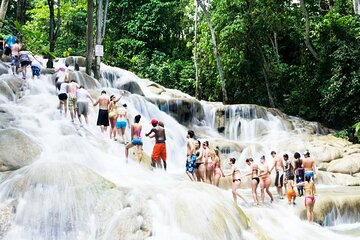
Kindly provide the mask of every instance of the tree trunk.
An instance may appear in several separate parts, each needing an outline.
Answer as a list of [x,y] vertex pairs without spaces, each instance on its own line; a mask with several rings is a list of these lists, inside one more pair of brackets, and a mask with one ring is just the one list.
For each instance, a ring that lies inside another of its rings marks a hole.
[[86,53],[86,73],[90,76],[91,76],[91,72],[93,59],[93,53],[94,49],[93,40],[93,22],[94,18],[93,14],[94,8],[94,4],[93,0],[87,0],[87,23],[86,36],[87,34],[86,44],[87,48]]
[[2,0],[0,8],[0,30],[3,26],[3,23],[5,18],[8,7],[8,5],[10,1],[11,0]]
[[16,17],[17,21],[22,25],[24,25],[26,21],[25,20],[25,15],[27,3],[27,0],[18,0],[17,2],[17,6]]
[[357,14],[360,15],[360,0],[353,0],[354,11],[356,15]]
[[308,13],[305,5],[304,0],[300,0],[300,4],[303,14],[305,18],[306,26],[306,30],[305,43],[307,47],[313,56],[316,60],[319,60],[317,52],[316,52],[314,47],[311,41],[310,36],[310,22]]
[[194,4],[196,5],[195,10],[195,23],[194,29],[195,27],[194,40],[194,59],[195,71],[196,77],[195,75],[196,83],[195,96],[199,101],[200,97],[199,80],[198,72],[197,57],[197,30],[198,6],[197,2]]
[[[96,45],[101,45],[104,37],[105,36],[106,24],[107,13],[108,5],[108,0],[105,0],[105,13],[103,13],[103,0],[97,0],[97,8],[96,21],[97,25],[96,32]],[[101,58],[100,56],[95,56],[95,60],[94,77],[99,80],[100,80],[101,76],[100,72]]]
[[47,68],[53,68],[53,53],[55,49],[56,40],[59,34],[59,31],[61,23],[60,9],[61,5],[60,4],[60,0],[57,0],[57,23],[55,23],[55,15],[54,11],[55,7],[55,1],[53,0],[48,0],[49,11],[50,17],[50,26],[49,37],[50,47],[49,51],[50,53],[48,57]]
[[206,18],[208,23],[212,39],[212,43],[213,47],[214,55],[217,61],[217,65],[220,77],[222,90],[223,100],[224,105],[227,102],[228,98],[227,99],[227,94],[224,76],[222,68],[221,60],[220,55],[218,51],[215,34],[214,28],[212,23],[211,18],[208,11],[207,12],[206,6],[200,1],[202,0],[196,0],[204,12]]
[[[252,4],[253,4],[252,0],[248,1],[247,2],[249,15],[250,17],[250,23],[249,28],[253,37],[256,49],[260,56],[261,60],[260,64],[261,64],[262,73],[264,78],[268,97],[269,103],[269,105],[273,108],[275,108],[275,104],[272,95],[270,87],[270,83],[268,78],[269,66],[268,61],[267,63],[266,57],[258,40],[259,39],[255,31],[252,30],[252,26],[254,25],[253,21],[254,23],[252,12]],[[276,50],[275,51],[277,55],[277,39],[275,31],[274,33],[274,41],[273,45]]]

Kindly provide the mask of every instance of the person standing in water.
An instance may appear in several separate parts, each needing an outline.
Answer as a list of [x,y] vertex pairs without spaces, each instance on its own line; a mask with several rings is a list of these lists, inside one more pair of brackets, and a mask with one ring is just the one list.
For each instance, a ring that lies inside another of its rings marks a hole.
[[204,159],[203,155],[205,150],[202,147],[200,140],[196,140],[195,144],[196,154],[196,161],[195,165],[196,171],[195,169],[196,177],[198,182],[205,182],[205,170]]
[[12,44],[10,48],[11,48],[11,63],[13,74],[17,74],[19,66],[19,58],[21,46],[19,43],[18,39],[16,39],[15,42],[15,44]]
[[89,98],[93,105],[94,101],[87,90],[84,89],[84,86],[80,86],[78,90],[76,91],[77,109],[78,118],[81,125],[82,125],[81,115],[83,115],[85,119],[86,124],[88,124],[88,100]]
[[291,185],[294,185],[294,169],[293,165],[289,159],[289,158],[288,154],[284,154],[283,157],[283,158],[285,162],[284,171],[285,181],[284,181],[286,188],[285,186],[285,191],[287,191],[287,184],[290,180],[291,181]]
[[76,115],[77,101],[76,96],[78,88],[79,90],[79,85],[76,81],[72,79],[68,86],[68,105],[70,113],[71,118],[71,122],[74,123],[74,119]]
[[22,46],[20,51],[19,52],[19,60],[21,67],[22,73],[22,77],[25,81],[26,78],[27,72],[27,68],[30,64],[31,65],[32,60],[30,59],[30,55],[29,53],[24,46]]
[[205,157],[206,177],[206,182],[210,184],[213,184],[213,180],[214,174],[215,166],[214,162],[215,154],[214,150],[209,148],[209,144],[208,141],[206,141],[208,149],[209,149],[208,152],[206,159]]
[[235,165],[236,159],[234,158],[230,158],[229,163],[229,164],[231,167],[231,172],[225,176],[232,176],[232,192],[233,198],[235,203],[237,203],[237,197],[240,197],[245,203],[246,201],[238,192],[237,194],[237,190],[240,186],[241,180],[240,171]]
[[152,162],[152,166],[155,167],[162,168],[162,164],[161,160],[163,161],[164,165],[164,170],[166,171],[167,166],[166,161],[167,156],[166,151],[166,146],[165,142],[166,140],[166,136],[164,127],[161,126],[157,123],[159,123],[157,119],[153,119],[152,118],[151,123],[153,127],[150,131],[149,133],[145,134],[146,136],[151,138],[155,137],[155,143],[151,156]]
[[[304,174],[305,180],[308,175],[311,178],[315,185],[316,172],[316,169],[315,162],[310,156],[310,154],[307,150],[304,154],[303,166],[304,168]],[[316,195],[316,188],[314,184],[314,192]]]
[[246,158],[246,163],[249,167],[250,165],[250,173],[247,174],[247,176],[251,176],[251,182],[252,190],[252,194],[255,205],[259,205],[259,202],[257,194],[257,188],[260,182],[260,179],[258,173],[259,169],[257,164],[255,163],[254,162],[252,158],[248,158],[247,160]]
[[95,107],[98,103],[99,105],[99,110],[97,122],[97,125],[100,126],[101,132],[104,133],[107,131],[107,127],[109,126],[109,119],[108,110],[108,106],[110,102],[109,96],[107,94],[105,90],[104,89],[101,93],[101,94],[93,105]]
[[303,162],[304,172],[305,177],[308,176],[314,180],[316,175],[316,169],[314,160],[310,157],[310,153],[308,151],[304,153],[304,158]]
[[277,155],[275,151],[273,151],[272,150],[271,155],[273,158],[273,165],[271,169],[270,168],[270,173],[275,167],[276,175],[275,180],[275,184],[279,198],[282,199],[283,197],[283,193],[282,189],[283,185],[283,177],[284,167],[282,158]]
[[[300,153],[296,152],[294,155],[295,160],[294,165],[295,163],[295,171],[296,183],[299,183],[304,181],[304,169],[302,165],[302,160],[299,158],[301,157]],[[298,191],[298,194],[300,197],[303,196],[303,186],[299,186],[297,187]]]
[[186,173],[190,179],[192,181],[196,181],[195,172],[196,159],[196,155],[194,135],[195,135],[193,130],[188,130],[187,135],[187,150],[186,169]]
[[127,144],[127,142],[125,132],[127,124],[128,125],[130,125],[129,122],[127,114],[127,104],[123,104],[118,110],[116,124],[117,131],[117,135],[119,136],[121,135],[123,143],[126,144]]
[[213,185],[219,187],[220,179],[221,177],[225,177],[225,176],[221,167],[221,163],[219,151],[218,147],[216,147],[214,151],[215,152],[214,163],[215,167],[214,174]]
[[138,147],[137,148],[137,155],[139,163],[141,163],[142,157],[142,149],[143,143],[141,137],[141,135],[142,125],[139,123],[141,118],[141,115],[136,115],[134,119],[134,124],[131,125],[131,142],[126,145],[125,147],[125,151],[126,163],[128,163],[128,150],[134,146]]
[[305,195],[305,205],[307,212],[307,219],[309,223],[312,223],[314,219],[314,212],[313,212],[315,201],[315,185],[311,177],[309,176],[305,176],[305,181],[297,184],[297,186],[302,186],[304,187]]
[[262,203],[264,203],[265,197],[265,189],[270,198],[270,202],[273,202],[273,196],[269,189],[271,182],[271,180],[269,168],[268,164],[265,161],[265,156],[262,156],[260,159],[259,169],[260,171],[259,178],[260,176],[261,199]]
[[116,125],[118,112],[117,111],[117,103],[122,97],[124,93],[121,89],[120,92],[120,96],[117,98],[113,95],[110,96],[110,100],[108,108],[109,112],[110,131],[110,139],[114,138],[115,141],[117,141],[117,138],[116,133],[117,135]]
[[68,88],[68,83],[69,83],[68,79],[65,79],[65,83],[64,81],[60,86],[59,93],[58,92],[59,104],[60,114],[62,114],[62,110],[64,105],[64,114],[65,118],[67,114],[67,108],[68,108],[67,104],[68,94],[67,96]]

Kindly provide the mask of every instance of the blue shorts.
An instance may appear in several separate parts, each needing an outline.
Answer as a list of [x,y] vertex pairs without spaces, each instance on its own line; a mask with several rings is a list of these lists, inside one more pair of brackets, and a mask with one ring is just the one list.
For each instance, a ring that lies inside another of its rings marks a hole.
[[40,76],[41,70],[38,66],[31,66],[32,71],[32,75],[35,76]]
[[19,60],[18,56],[11,56],[11,66],[15,66],[18,67],[19,65]]
[[127,122],[125,121],[117,121],[116,124],[116,128],[118,129],[122,129],[126,128]]
[[196,155],[194,154],[190,155],[192,156],[188,156],[188,158],[186,162],[186,172],[194,173],[196,169],[195,167],[196,165]]
[[142,138],[133,138],[131,142],[132,144],[133,145],[138,146],[142,146],[143,144],[142,140],[140,139]]
[[314,179],[314,172],[312,171],[305,171],[305,178],[308,176],[313,179]]

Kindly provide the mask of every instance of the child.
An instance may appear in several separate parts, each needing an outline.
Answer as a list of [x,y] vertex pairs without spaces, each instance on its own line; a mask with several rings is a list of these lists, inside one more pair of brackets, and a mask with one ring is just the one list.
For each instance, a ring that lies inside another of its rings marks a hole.
[[293,205],[297,204],[295,203],[296,195],[293,185],[293,181],[288,181],[287,184],[287,192],[288,204],[290,205],[292,201]]

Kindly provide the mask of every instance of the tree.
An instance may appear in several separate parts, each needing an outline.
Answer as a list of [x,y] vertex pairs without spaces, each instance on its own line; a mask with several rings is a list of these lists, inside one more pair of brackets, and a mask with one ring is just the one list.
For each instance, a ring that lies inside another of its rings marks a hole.
[[3,24],[6,14],[9,2],[11,1],[9,0],[2,0],[0,8],[0,29],[2,28]]
[[[47,0],[49,8],[50,17],[50,21],[49,38],[50,47],[49,52],[50,50],[49,59],[46,66],[49,68],[53,68],[53,53],[55,49],[56,39],[57,39],[59,35],[59,31],[61,23],[60,6],[60,0],[57,0],[56,4],[54,0]],[[57,7],[57,22],[55,22],[55,16],[54,12],[55,4]]]
[[200,99],[199,79],[198,67],[197,60],[197,32],[198,14],[198,4],[196,0],[195,2],[195,8],[194,25],[194,60],[195,72],[196,86],[195,95],[196,99]]
[[318,55],[314,47],[310,38],[310,22],[309,17],[305,4],[304,0],[300,0],[300,6],[302,10],[303,14],[305,18],[306,32],[305,39],[305,43],[311,53],[316,60],[320,60],[319,59]]
[[94,8],[94,4],[93,0],[87,0],[87,20],[86,37],[87,35],[86,44],[86,73],[91,76],[91,74],[93,55],[94,48],[93,41],[93,23],[94,19],[93,14]]
[[17,3],[16,18],[18,22],[22,25],[24,25],[26,20],[25,17],[26,8],[27,4],[27,0],[18,0]]
[[[105,35],[106,27],[106,22],[108,6],[108,0],[105,0],[105,5],[104,7],[103,0],[97,0],[97,16],[96,21],[97,25],[96,32],[96,45],[102,45],[103,40]],[[99,56],[95,56],[95,60],[94,77],[99,80],[101,78],[100,71],[101,57]]]
[[209,12],[208,12],[207,8],[203,2],[202,4],[202,0],[196,0],[199,5],[203,11],[209,26],[209,30],[210,28],[212,42],[214,55],[216,59],[218,69],[221,83],[223,99],[223,101],[224,105],[227,101],[228,100],[226,87],[222,65],[221,60],[216,41],[215,33],[214,29]]

